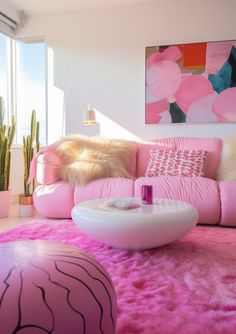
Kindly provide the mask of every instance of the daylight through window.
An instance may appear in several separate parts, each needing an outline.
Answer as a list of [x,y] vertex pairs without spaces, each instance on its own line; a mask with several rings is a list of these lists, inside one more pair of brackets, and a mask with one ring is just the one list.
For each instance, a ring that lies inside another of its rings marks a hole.
[[4,100],[5,112],[5,122],[8,122],[12,114],[16,115],[17,126],[16,137],[16,144],[22,144],[22,136],[29,133],[30,129],[30,118],[32,110],[35,109],[37,114],[37,118],[40,123],[40,141],[43,145],[47,143],[46,122],[46,60],[45,43],[24,43],[10,38],[1,33],[0,34],[0,96],[2,96]]

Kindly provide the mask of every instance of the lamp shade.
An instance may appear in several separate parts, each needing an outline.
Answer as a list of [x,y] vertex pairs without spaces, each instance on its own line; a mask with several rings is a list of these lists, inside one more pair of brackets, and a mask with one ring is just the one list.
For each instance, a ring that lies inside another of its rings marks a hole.
[[86,125],[96,125],[97,122],[96,121],[95,109],[94,109],[89,105],[88,105],[86,110],[85,111],[84,119],[83,123]]

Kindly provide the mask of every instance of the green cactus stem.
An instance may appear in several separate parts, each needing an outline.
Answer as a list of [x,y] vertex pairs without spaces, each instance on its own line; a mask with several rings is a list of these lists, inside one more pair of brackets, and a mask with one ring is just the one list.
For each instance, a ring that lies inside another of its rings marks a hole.
[[30,183],[28,181],[30,170],[30,165],[35,153],[34,146],[34,142],[36,147],[36,151],[38,152],[40,147],[39,136],[39,122],[36,121],[36,112],[37,111],[33,110],[31,116],[31,122],[30,135],[24,136],[23,137],[23,148],[24,170],[24,195],[27,196],[31,196],[33,192],[34,188],[34,182]]
[[0,191],[4,191],[9,189],[10,172],[11,158],[11,153],[10,151],[12,143],[14,138],[16,125],[15,123],[15,119],[16,118],[12,117],[11,126],[7,126],[3,124],[4,120],[4,108],[3,99],[4,98],[0,97]]

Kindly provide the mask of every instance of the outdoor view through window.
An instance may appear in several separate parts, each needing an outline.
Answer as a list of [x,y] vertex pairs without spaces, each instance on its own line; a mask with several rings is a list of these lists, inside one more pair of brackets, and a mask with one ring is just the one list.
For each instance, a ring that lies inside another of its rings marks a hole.
[[29,133],[30,125],[30,118],[32,110],[35,109],[37,114],[37,119],[40,123],[40,142],[45,145],[46,141],[46,73],[45,50],[45,43],[25,43],[18,41],[16,41],[0,33],[0,96],[3,96],[5,108],[5,122],[8,122],[12,114],[16,115],[17,124],[16,139],[16,144],[22,144],[22,136]]

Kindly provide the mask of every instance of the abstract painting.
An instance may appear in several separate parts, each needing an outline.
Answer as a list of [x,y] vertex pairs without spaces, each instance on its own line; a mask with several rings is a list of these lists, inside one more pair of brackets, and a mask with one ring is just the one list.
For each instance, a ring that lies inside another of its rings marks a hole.
[[236,41],[221,41],[219,42],[209,42],[146,47],[146,72],[145,93],[146,97],[145,102],[145,124],[179,123],[236,122]]

